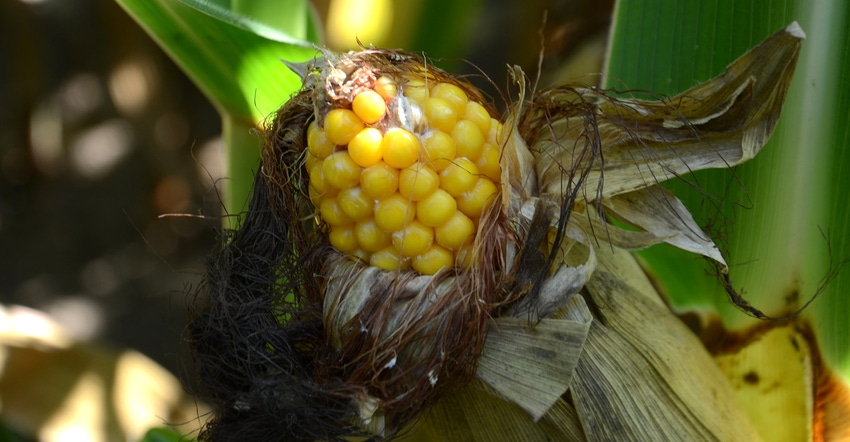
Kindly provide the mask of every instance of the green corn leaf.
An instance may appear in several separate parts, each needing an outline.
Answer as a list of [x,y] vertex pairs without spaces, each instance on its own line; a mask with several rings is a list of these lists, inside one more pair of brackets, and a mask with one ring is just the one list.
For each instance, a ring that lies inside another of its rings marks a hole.
[[277,110],[302,83],[280,60],[305,61],[315,55],[314,43],[318,43],[319,27],[306,0],[288,0],[275,2],[212,0],[116,0],[164,49],[206,95],[221,114],[228,179],[225,183],[224,196],[226,210],[230,213],[243,211],[257,163],[261,140],[250,132]]
[[[850,5],[838,0],[817,3],[793,0],[720,0],[716,2],[622,0],[617,4],[604,86],[619,89],[637,89],[673,95],[722,72],[728,64],[769,35],[796,20],[808,34],[780,122],[770,142],[754,160],[730,170],[699,171],[668,185],[685,203],[699,222],[713,232],[725,253],[734,287],[754,306],[771,316],[783,316],[797,309],[822,288],[826,277],[833,276],[819,297],[803,314],[813,329],[829,366],[850,380],[850,323],[845,319],[850,307],[850,272],[840,272],[840,262],[850,257],[850,205],[844,189],[850,188],[850,176],[846,172],[850,159],[845,146],[850,140],[850,35],[845,31],[850,21]],[[676,309],[701,309],[718,312],[728,328],[743,329],[756,321],[736,309],[704,261],[669,247],[655,247],[641,253],[667,291]]]

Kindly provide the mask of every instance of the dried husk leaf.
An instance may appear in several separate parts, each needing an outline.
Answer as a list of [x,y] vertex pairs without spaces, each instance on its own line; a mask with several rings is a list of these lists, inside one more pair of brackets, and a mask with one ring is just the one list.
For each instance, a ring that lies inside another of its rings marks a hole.
[[[596,320],[592,322],[582,357],[577,366],[570,393],[588,440],[684,440],[757,441],[759,437],[743,413],[728,382],[698,339],[662,304],[657,296],[648,297],[646,291],[633,289],[621,277],[600,269],[594,275],[587,287],[587,294],[595,306]],[[633,257],[620,250],[603,254],[600,249],[600,267],[637,268]],[[638,278],[642,275],[632,274],[629,278]]]
[[[654,185],[660,182],[705,168],[728,168],[753,158],[764,145],[775,128],[796,63],[804,33],[796,22],[775,34],[731,64],[723,74],[662,102],[631,99],[616,99],[594,88],[555,88],[543,91],[535,97],[536,101],[576,101],[593,104],[596,109],[596,133],[587,133],[584,114],[554,121],[536,135],[540,138],[533,145],[538,152],[536,165],[542,193],[565,196],[571,192],[570,182],[564,180],[563,169],[577,164],[590,169],[584,184],[590,190],[581,194],[589,200],[608,197]],[[599,157],[585,157],[577,163],[574,146],[581,145],[586,137],[596,138],[603,147]]]
[[574,319],[564,318],[542,319],[538,322],[530,323],[527,318],[501,317],[492,320],[476,375],[500,394],[529,413],[536,422],[553,406],[569,387],[573,371],[579,359],[592,317],[581,296],[574,296],[564,308],[572,313]]
[[427,442],[433,441],[456,442],[483,441],[573,441],[580,442],[586,440],[582,431],[575,408],[561,397],[542,418],[536,421],[527,412],[511,402],[507,401],[480,380],[475,380],[469,385],[442,400],[424,416],[417,426],[411,429],[411,440]]
[[682,202],[668,190],[657,185],[614,196],[603,201],[606,212],[620,219],[627,220],[631,223],[646,230],[654,236],[675,247],[713,259],[726,269],[726,263],[720,251],[711,238],[703,232]]

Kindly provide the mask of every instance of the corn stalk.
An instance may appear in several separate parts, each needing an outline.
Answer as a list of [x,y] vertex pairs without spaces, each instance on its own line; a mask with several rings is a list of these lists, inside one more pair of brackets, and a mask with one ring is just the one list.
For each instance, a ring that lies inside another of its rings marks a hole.
[[[728,170],[704,171],[687,175],[668,187],[682,199],[700,223],[713,231],[730,259],[730,276],[734,285],[752,305],[773,317],[787,316],[818,296],[799,316],[790,321],[770,322],[755,319],[734,307],[706,265],[670,248],[654,248],[640,253],[678,312],[686,313],[716,357],[762,436],[768,440],[830,440],[848,436],[848,388],[850,381],[850,325],[846,320],[850,274],[840,268],[850,255],[850,216],[843,190],[849,184],[843,168],[847,161],[848,78],[850,39],[845,31],[850,19],[850,8],[842,2],[760,1],[707,3],[682,1],[659,3],[639,0],[618,1],[607,60],[606,86],[674,93],[713,76],[741,52],[790,20],[798,20],[808,35],[781,120],[774,135],[757,160]],[[773,384],[783,386],[775,390],[764,387]]]

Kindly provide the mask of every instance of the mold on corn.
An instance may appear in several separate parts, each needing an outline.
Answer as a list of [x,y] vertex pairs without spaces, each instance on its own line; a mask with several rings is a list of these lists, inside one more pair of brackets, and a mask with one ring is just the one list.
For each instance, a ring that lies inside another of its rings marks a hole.
[[501,125],[483,104],[468,96],[464,89],[448,81],[438,81],[424,69],[376,76],[365,82],[350,100],[339,100],[321,115],[316,115],[307,130],[307,152],[305,166],[309,176],[309,196],[319,219],[329,226],[329,244],[353,259],[387,270],[411,269],[429,276],[447,267],[468,268],[478,220],[498,193],[501,179],[499,140]]

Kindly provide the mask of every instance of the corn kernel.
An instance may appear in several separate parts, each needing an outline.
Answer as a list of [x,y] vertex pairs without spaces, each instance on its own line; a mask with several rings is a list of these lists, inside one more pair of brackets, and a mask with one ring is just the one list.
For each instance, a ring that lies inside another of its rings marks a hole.
[[334,226],[329,233],[329,240],[331,245],[339,251],[345,253],[351,253],[358,249],[358,242],[355,235],[354,226],[350,225],[346,226]]
[[455,198],[442,189],[436,189],[431,195],[418,202],[416,206],[417,218],[424,224],[428,226],[435,227],[443,224],[449,220],[454,214],[457,209],[457,204]]
[[396,83],[390,78],[386,76],[380,76],[376,81],[374,86],[374,90],[383,98],[386,103],[388,103],[397,96],[398,91]]
[[417,161],[419,154],[419,147],[420,143],[415,134],[403,129],[390,129],[385,133],[381,146],[384,161],[389,165],[396,168],[401,169],[411,166]]
[[402,257],[398,251],[392,246],[390,246],[372,253],[369,262],[370,265],[376,267],[386,270],[403,270],[410,267],[410,260]]
[[492,119],[489,113],[484,106],[477,102],[473,101],[469,101],[466,105],[465,111],[461,119],[463,119],[471,121],[477,125],[482,134],[487,135],[489,132],[491,125]]
[[408,200],[397,193],[389,197],[376,203],[374,216],[376,224],[382,229],[388,232],[393,232],[401,230],[405,225],[409,224],[415,219],[416,211],[415,205],[409,204]]
[[312,169],[308,169],[309,171],[309,175],[310,185],[315,189],[318,194],[323,194],[327,191],[330,186],[329,185],[324,178],[323,169],[323,162],[320,160],[319,162],[313,165]]
[[355,222],[343,212],[340,207],[336,198],[325,197],[322,200],[319,207],[319,212],[322,218],[326,223],[334,228],[341,226],[345,226],[353,224]]
[[308,172],[312,170],[313,167],[317,164],[321,163],[323,160],[315,156],[308,151],[305,156],[305,167]]
[[480,130],[476,124],[468,120],[460,120],[455,125],[451,132],[452,137],[455,142],[457,155],[459,157],[466,157],[473,161],[477,160],[480,157],[484,143],[484,138]]
[[345,145],[349,143],[352,138],[364,128],[363,122],[352,110],[339,108],[329,111],[325,118],[324,125],[325,135],[329,141],[337,145]]
[[450,133],[457,120],[457,112],[450,102],[444,99],[436,97],[432,97],[427,99],[425,106],[425,114],[431,127],[445,132]]
[[452,252],[438,245],[433,245],[431,247],[419,255],[413,258],[412,263],[412,268],[422,274],[433,275],[445,267],[453,266],[454,262],[454,257]]
[[360,177],[360,185],[364,192],[376,199],[384,199],[396,193],[399,183],[399,171],[382,161],[376,164],[363,170]]
[[352,252],[349,252],[349,258],[354,261],[359,262],[369,263],[372,255],[368,252],[358,248]]
[[[347,151],[337,151],[323,161],[322,173],[327,184],[341,190],[357,186],[360,181],[361,169],[353,160]],[[316,190],[321,190],[318,186]]]
[[424,159],[435,171],[440,172],[446,168],[456,156],[456,150],[455,143],[451,136],[445,132],[437,130],[431,130],[423,138],[423,155]]
[[491,119],[491,126],[489,131],[487,132],[486,141],[490,143],[498,145],[499,143],[499,139],[500,133],[502,129],[502,123],[495,119]]
[[368,218],[373,214],[374,204],[374,200],[363,192],[360,187],[354,187],[343,190],[341,190],[337,196],[337,200],[341,210],[350,218],[354,220],[360,220]]
[[365,128],[352,138],[348,145],[348,152],[354,162],[361,167],[368,167],[375,164],[382,159],[382,153],[381,144],[383,137],[379,129],[373,128]]
[[468,240],[465,244],[455,251],[455,265],[463,268],[467,269],[471,267],[475,256],[474,251],[474,243]]
[[376,252],[392,244],[390,234],[379,228],[373,218],[360,221],[356,225],[354,230],[359,246],[364,250],[370,252]]
[[440,181],[436,172],[429,166],[419,163],[413,165],[400,171],[399,180],[399,193],[410,201],[418,201],[430,195],[439,187]]
[[319,192],[310,184],[308,187],[308,195],[310,200],[314,207],[319,207],[321,202],[323,198],[323,194]]
[[466,94],[459,86],[449,83],[438,83],[431,89],[430,96],[443,99],[450,103],[458,116],[462,116],[465,112],[468,99]]
[[314,121],[310,123],[308,130],[308,152],[319,159],[324,159],[335,151],[335,145],[327,137],[324,130],[318,127],[317,123]]
[[367,89],[357,94],[352,101],[352,110],[365,124],[372,124],[376,123],[382,119],[386,113],[387,109],[386,103],[381,95],[377,91]]
[[501,180],[500,152],[497,146],[488,142],[484,144],[481,155],[475,163],[478,167],[480,172],[494,182],[498,184]]
[[469,191],[462,194],[457,200],[458,210],[472,218],[476,218],[480,217],[486,205],[490,203],[497,192],[497,187],[493,182],[486,178],[482,178],[478,179],[474,187]]
[[475,231],[475,227],[473,221],[460,211],[456,211],[450,219],[442,225],[434,228],[435,239],[438,244],[449,249],[457,249],[473,238]]
[[424,80],[418,79],[411,79],[406,83],[404,90],[404,96],[409,100],[411,100],[421,105],[424,104],[429,96],[429,91]]
[[426,250],[431,247],[434,239],[434,229],[414,220],[414,221],[405,225],[403,229],[397,231],[392,234],[392,242],[395,248],[405,257],[413,257],[422,253]]
[[447,191],[452,196],[457,197],[470,190],[474,187],[479,177],[479,169],[471,160],[461,157],[456,159],[440,173],[441,182],[440,187]]

